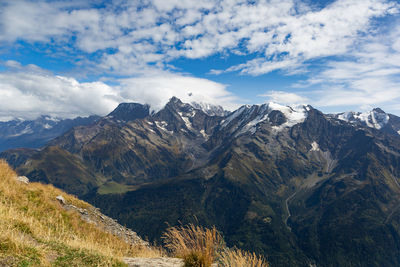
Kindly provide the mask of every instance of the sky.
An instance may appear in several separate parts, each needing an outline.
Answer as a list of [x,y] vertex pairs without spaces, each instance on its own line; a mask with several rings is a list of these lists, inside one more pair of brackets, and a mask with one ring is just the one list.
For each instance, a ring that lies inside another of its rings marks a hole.
[[88,0],[48,1],[42,0],[0,0],[0,121],[14,118],[31,119],[44,115],[66,118],[96,114],[105,115],[122,102],[148,103],[155,110],[160,110],[173,95],[185,102],[202,102],[221,105],[230,111],[244,104],[259,104],[271,101],[286,105],[309,104],[326,113],[346,111],[367,111],[377,106],[390,113],[400,115],[400,0],[164,0],[116,0],[112,1]]

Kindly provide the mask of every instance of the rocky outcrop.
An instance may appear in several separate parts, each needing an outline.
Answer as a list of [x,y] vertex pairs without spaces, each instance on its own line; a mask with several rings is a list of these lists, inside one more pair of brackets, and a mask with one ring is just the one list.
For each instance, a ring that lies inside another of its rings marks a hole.
[[132,231],[132,230],[121,225],[115,220],[101,213],[98,208],[91,206],[86,209],[77,207],[71,204],[67,203],[65,199],[61,195],[56,197],[65,210],[70,210],[77,211],[80,215],[82,219],[87,222],[95,225],[105,231],[122,239],[126,242],[133,245],[138,245],[147,246],[150,244],[143,240],[138,236],[136,232]]
[[25,176],[16,176],[15,179],[19,182],[27,184],[29,184],[29,179]]

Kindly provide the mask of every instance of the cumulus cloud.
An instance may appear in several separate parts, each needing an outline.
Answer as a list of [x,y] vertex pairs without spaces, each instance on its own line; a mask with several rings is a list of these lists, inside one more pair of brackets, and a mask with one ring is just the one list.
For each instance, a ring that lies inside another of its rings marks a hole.
[[0,73],[0,102],[2,103],[0,107],[0,118],[4,118],[17,117],[25,119],[33,119],[41,115],[46,114],[58,117],[71,118],[78,116],[85,116],[95,114],[99,114],[103,115],[108,112],[118,104],[120,99],[115,89],[101,82],[79,83],[76,79],[59,76],[48,75],[43,73],[21,72],[16,72],[12,73]]
[[295,93],[288,92],[282,91],[270,91],[266,93],[258,96],[263,97],[265,97],[270,101],[282,104],[290,105],[293,104],[307,104],[309,101],[309,99],[305,97],[299,95]]
[[[364,106],[374,103],[385,103],[393,106],[399,99],[399,59],[400,41],[398,30],[387,36],[377,36],[374,21],[399,13],[400,5],[396,0],[337,0],[324,6],[313,6],[312,1],[282,0],[233,1],[229,0],[214,1],[198,0],[195,4],[190,0],[105,1],[101,6],[92,1],[2,0],[0,4],[0,46],[9,47],[22,42],[29,43],[42,53],[57,52],[74,59],[82,70],[86,70],[100,76],[129,77],[115,80],[119,86],[110,86],[103,82],[82,83],[72,78],[54,75],[33,65],[24,66],[12,60],[2,63],[10,71],[0,73],[1,100],[8,103],[2,108],[2,114],[23,114],[24,109],[32,115],[53,112],[63,116],[97,113],[106,113],[120,101],[131,100],[150,103],[157,109],[161,107],[169,97],[176,95],[186,101],[192,100],[221,104],[232,108],[237,100],[228,92],[225,85],[194,77],[170,73],[175,59],[198,59],[220,54],[226,57],[235,54],[235,65],[209,71],[215,74],[237,72],[248,75],[260,75],[282,69],[287,75],[309,71],[313,76],[302,86],[309,87],[318,86],[320,90],[311,92],[306,97],[277,91],[267,92],[265,97],[278,102],[309,101],[320,107],[329,107],[359,103]],[[324,60],[323,71],[311,72],[308,65],[317,60]],[[20,97],[20,103],[9,99]],[[190,91],[193,97],[188,97]]]
[[396,1],[386,0],[338,0],[322,8],[318,8],[300,1],[288,0],[231,1],[227,0],[216,1],[198,0],[195,4],[190,0],[180,1],[171,0],[165,1],[154,0],[144,1],[110,1],[101,8],[95,8],[81,1],[64,2],[23,0],[19,1],[6,0],[1,3],[0,20],[0,42],[13,42],[17,40],[24,40],[29,42],[64,43],[83,53],[99,53],[97,65],[100,69],[124,75],[133,74],[149,66],[165,70],[167,62],[180,57],[201,58],[220,53],[231,53],[243,55],[252,55],[253,59],[231,67],[226,71],[239,71],[246,74],[258,75],[278,69],[301,67],[303,62],[312,59],[346,53],[361,34],[370,32],[372,19],[398,12],[399,6]]
[[77,33],[83,33],[87,31],[95,32],[100,20],[100,15],[96,9],[79,9],[83,7],[76,4],[76,9],[67,2],[27,1],[12,1],[6,0],[1,3],[0,21],[1,19],[0,27],[1,31],[0,40],[4,42],[20,40],[48,42],[54,37],[61,39],[66,38],[72,34]]
[[205,79],[168,73],[159,73],[161,74],[119,80],[122,90],[122,96],[127,99],[131,99],[138,102],[150,104],[153,110],[160,110],[170,98],[175,96],[187,103],[194,102],[203,102],[222,106],[228,109],[232,109],[238,106],[236,102],[238,99],[226,90],[226,85],[218,83]]
[[185,102],[204,102],[222,105],[228,108],[236,107],[235,98],[225,89],[225,85],[203,79],[162,72],[154,73],[150,76],[144,76],[116,81],[118,85],[111,86],[103,82],[80,82],[71,77],[57,76],[33,66],[23,66],[17,62],[6,63],[19,68],[16,70],[0,73],[0,120],[13,118],[33,119],[43,114],[64,118],[72,118],[78,116],[86,116],[94,114],[105,115],[111,111],[121,102],[136,102],[150,104],[153,110],[160,110],[172,96],[177,96]]

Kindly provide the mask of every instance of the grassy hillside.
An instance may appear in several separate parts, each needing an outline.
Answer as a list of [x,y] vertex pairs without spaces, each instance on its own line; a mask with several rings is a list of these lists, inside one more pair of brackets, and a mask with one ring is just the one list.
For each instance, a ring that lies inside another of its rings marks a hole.
[[92,224],[83,221],[76,211],[66,211],[56,199],[57,195],[62,195],[67,202],[79,208],[88,208],[89,204],[63,192],[50,185],[35,183],[26,184],[16,181],[16,173],[4,161],[0,161],[0,265],[15,266],[125,266],[118,258],[125,256],[143,256],[157,253],[144,248],[132,246],[120,239],[97,228]]

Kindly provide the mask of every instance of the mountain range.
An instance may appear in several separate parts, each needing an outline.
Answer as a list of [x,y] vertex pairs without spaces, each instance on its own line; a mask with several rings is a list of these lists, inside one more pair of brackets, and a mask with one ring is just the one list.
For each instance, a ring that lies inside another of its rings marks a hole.
[[120,104],[113,112],[87,125],[76,126],[51,141],[41,149],[11,149],[0,153],[21,175],[27,175],[31,180],[50,183],[80,197],[98,207],[108,215],[155,242],[168,225],[184,224],[193,222],[206,226],[215,225],[223,234],[228,244],[265,254],[272,266],[400,266],[400,118],[377,109],[364,113],[351,112],[336,114],[324,114],[310,106],[283,106],[273,103],[243,106],[232,112],[208,105],[183,103],[174,96],[159,112],[150,112],[150,106],[132,103]]
[[21,147],[30,148],[39,148],[45,145],[49,141],[61,135],[77,125],[87,125],[92,123],[99,119],[99,116],[94,115],[87,117],[78,117],[74,119],[62,119],[49,116],[42,116],[34,120],[29,120],[15,119],[10,121],[0,122],[0,152],[9,149]]

